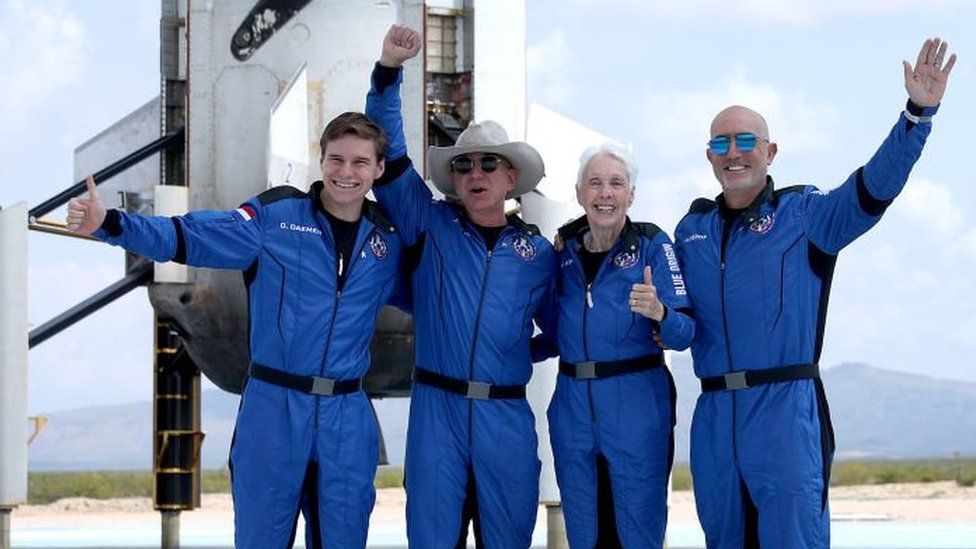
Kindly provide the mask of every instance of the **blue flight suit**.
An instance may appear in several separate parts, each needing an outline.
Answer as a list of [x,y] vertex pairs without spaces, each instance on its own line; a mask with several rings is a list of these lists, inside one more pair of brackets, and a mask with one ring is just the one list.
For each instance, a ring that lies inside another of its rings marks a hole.
[[[728,211],[721,196],[717,200],[697,199],[676,229],[675,240],[697,321],[696,335],[691,346],[697,376],[703,378],[796,365],[815,365],[820,358],[830,285],[838,252],[878,222],[886,208],[902,189],[932,127],[928,119],[914,124],[903,114],[872,158],[837,188],[826,192],[808,185],[774,189],[772,179],[751,205],[738,216]],[[697,402],[691,433],[691,464],[698,512],[710,549],[761,545],[768,548],[829,547],[829,510],[826,491],[835,443],[826,398],[819,376],[731,390],[704,392]],[[936,111],[909,104],[909,110],[920,116],[931,116]]]
[[[493,249],[487,249],[485,241],[460,207],[436,200],[407,157],[399,94],[401,70],[376,66],[365,113],[383,128],[390,141],[386,172],[373,188],[376,196],[400,228],[405,244],[423,242],[418,264],[411,278],[417,367],[458,380],[517,386],[527,384],[533,371],[530,347],[534,318],[547,312],[539,307],[551,301],[557,263],[551,244],[517,216],[510,216]],[[540,466],[533,414],[525,398],[471,399],[415,380],[412,391],[406,452],[407,529],[410,546],[427,549],[452,548],[459,541],[469,472],[473,472],[483,542],[487,548],[522,548],[530,546],[537,514]]]
[[[249,298],[250,352],[252,363],[297,375],[353,380],[364,377],[370,365],[369,349],[376,317],[395,289],[400,274],[400,256],[403,247],[396,228],[377,205],[366,200],[344,286],[338,288],[338,262],[332,232],[319,198],[323,183],[317,182],[308,193],[291,187],[277,187],[250,199],[235,211],[200,211],[173,218],[133,216],[113,209],[95,237],[157,261],[173,261],[199,267],[243,270]],[[361,390],[336,396],[314,395],[250,377],[244,388],[230,456],[235,514],[235,547],[245,548],[291,547],[303,484],[310,465],[318,482],[310,497],[317,498],[318,532],[325,547],[364,547],[375,494],[373,482],[378,461],[378,427],[366,393]]]
[[[646,548],[663,546],[667,517],[667,490],[674,450],[673,430],[676,393],[670,372],[663,364],[662,350],[651,336],[656,331],[669,348],[683,351],[690,343],[695,331],[686,290],[671,239],[654,224],[626,222],[618,241],[608,253],[590,285],[587,281],[579,254],[589,225],[585,216],[559,229],[566,247],[559,254],[560,273],[557,287],[558,317],[558,348],[561,361],[572,363],[591,361],[620,361],[642,357],[645,364],[655,363],[658,367],[596,379],[579,379],[561,372],[548,412],[549,428],[570,547],[594,548],[598,540],[598,513],[607,513],[608,509],[598,509],[597,456],[606,458],[612,492],[617,537],[623,547]],[[662,322],[654,321],[630,310],[629,295],[634,284],[644,283],[644,266],[650,266],[657,293],[667,312]]]

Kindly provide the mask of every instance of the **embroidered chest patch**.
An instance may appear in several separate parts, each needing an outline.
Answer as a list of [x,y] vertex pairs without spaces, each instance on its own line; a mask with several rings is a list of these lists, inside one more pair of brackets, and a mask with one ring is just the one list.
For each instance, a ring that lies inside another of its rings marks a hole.
[[640,252],[621,252],[614,257],[612,261],[615,266],[621,269],[625,269],[634,266],[638,261],[640,257]]
[[764,234],[770,230],[774,226],[775,218],[774,214],[766,214],[757,219],[749,225],[749,231],[759,234]]
[[368,242],[370,249],[376,258],[382,260],[388,255],[388,246],[386,241],[382,234],[374,231]]
[[524,234],[520,234],[513,240],[513,249],[518,256],[525,261],[533,261],[537,254],[537,250],[530,237]]

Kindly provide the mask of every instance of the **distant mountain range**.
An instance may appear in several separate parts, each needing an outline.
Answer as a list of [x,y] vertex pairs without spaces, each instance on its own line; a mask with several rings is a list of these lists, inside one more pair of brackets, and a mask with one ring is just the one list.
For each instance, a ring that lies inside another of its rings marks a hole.
[[[44,414],[48,422],[29,448],[29,469],[34,471],[128,470],[152,468],[152,411],[149,400],[125,404],[89,407]],[[207,390],[202,395],[202,431],[206,434],[200,458],[205,469],[221,468],[226,466],[240,398],[236,395],[218,390]],[[390,461],[395,464],[402,464],[404,454],[408,399],[385,399],[373,401],[383,428]]]
[[[956,452],[965,456],[976,456],[976,384],[935,379],[858,364],[843,364],[826,370],[823,375],[835,427],[838,459],[950,457]],[[119,405],[91,407],[45,414],[50,420],[29,449],[30,470],[56,470],[151,469],[151,409],[149,401]],[[239,396],[214,390],[203,392],[202,429],[206,433],[201,462],[206,469],[226,466]],[[699,391],[687,355],[675,355],[672,366],[679,396],[676,459],[687,462],[689,433],[692,413]],[[374,401],[383,431],[390,463],[398,465],[403,463],[408,405],[408,399],[387,399]]]
[[[845,363],[824,370],[822,374],[836,437],[836,459],[952,457],[954,453],[964,456],[976,456],[976,383],[943,380],[855,363]],[[691,419],[696,399],[700,393],[698,380],[694,376],[688,355],[676,355],[673,370],[678,392],[678,426],[676,432],[676,460],[687,461]]]

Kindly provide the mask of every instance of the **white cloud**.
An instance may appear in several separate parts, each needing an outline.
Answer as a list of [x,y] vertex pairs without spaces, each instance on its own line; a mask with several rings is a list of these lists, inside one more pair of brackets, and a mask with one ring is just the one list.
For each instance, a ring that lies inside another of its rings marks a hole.
[[573,90],[566,72],[570,69],[571,49],[562,28],[557,27],[544,39],[539,43],[527,45],[526,54],[526,63],[529,81],[533,87],[536,101],[552,106],[562,106],[570,97]]
[[[668,0],[573,0],[573,4],[580,6],[591,6],[601,9],[619,8],[623,10],[638,9],[651,13],[659,19],[697,24],[708,19],[723,23],[731,21],[756,25],[788,24],[801,26],[819,23],[829,20],[858,19],[913,12],[921,9],[918,2],[907,0],[823,0],[816,2],[805,0],[739,0],[732,9],[726,0],[690,0],[683,2]],[[972,0],[929,0],[923,9],[928,13],[947,13],[956,8],[968,8],[973,6]]]
[[674,228],[687,211],[690,204],[695,198],[702,197],[712,198],[718,194],[721,190],[708,164],[703,161],[699,167],[668,174],[642,173],[639,181],[635,188],[635,200],[630,212],[631,219],[652,221],[673,236]]
[[892,214],[901,215],[911,221],[919,224],[919,230],[930,233],[933,229],[941,238],[958,232],[963,226],[964,215],[959,206],[959,200],[953,196],[951,187],[922,177],[917,178],[912,177],[901,194],[892,207]]
[[951,327],[946,337],[955,343],[971,347],[976,339],[976,316],[971,316],[966,320],[961,319]]
[[[712,119],[724,107],[734,104],[740,104],[754,109],[765,117],[770,128],[771,138],[775,141],[788,144],[791,150],[813,152],[826,149],[830,144],[830,137],[840,118],[834,109],[826,105],[813,103],[802,93],[781,91],[771,84],[751,82],[741,69],[735,69],[710,90],[647,90],[643,104],[648,105],[643,114],[648,130],[647,137],[658,154],[670,160],[683,160],[691,158],[698,162],[705,162],[703,153]],[[660,105],[667,105],[667,109],[662,109]]]
[[904,242],[894,239],[888,230],[877,228],[858,239],[841,252],[839,262],[843,265],[843,269],[857,275],[862,284],[866,284],[865,289],[869,289],[872,285],[871,281],[882,277],[897,279],[901,276],[911,256],[905,248]]
[[976,229],[970,229],[961,235],[959,239],[959,249],[971,259],[976,260]]
[[88,61],[88,49],[85,30],[77,17],[56,5],[20,0],[8,0],[0,6],[0,51],[5,52],[0,61],[0,72],[4,77],[5,86],[0,87],[0,114],[8,126],[11,120],[29,120],[33,111],[49,97],[60,93],[62,88],[80,81]]

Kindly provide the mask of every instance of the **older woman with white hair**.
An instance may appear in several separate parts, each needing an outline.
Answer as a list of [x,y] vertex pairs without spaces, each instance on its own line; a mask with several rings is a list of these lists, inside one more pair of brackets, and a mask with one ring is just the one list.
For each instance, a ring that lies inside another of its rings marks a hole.
[[670,237],[654,224],[633,222],[626,215],[634,199],[637,165],[629,151],[612,143],[588,148],[581,157],[576,196],[586,215],[561,227],[560,271],[558,285],[558,346],[561,370],[548,414],[557,479],[561,493],[568,535],[571,547],[662,547],[667,515],[667,485],[673,457],[675,388],[656,338],[672,349],[687,349],[695,332],[689,302]]

